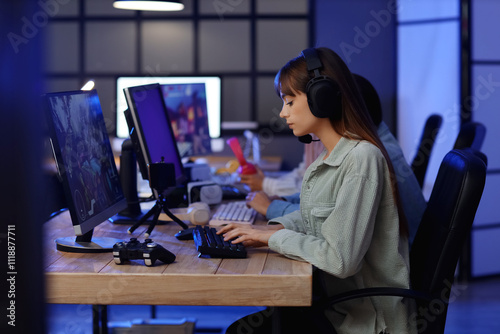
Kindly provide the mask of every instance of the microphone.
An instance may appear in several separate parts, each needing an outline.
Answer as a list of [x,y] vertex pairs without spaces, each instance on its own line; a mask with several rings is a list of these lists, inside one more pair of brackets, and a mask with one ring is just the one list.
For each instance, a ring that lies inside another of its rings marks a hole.
[[310,134],[306,134],[308,135],[300,136],[299,135],[298,140],[303,143],[308,144],[309,144],[314,141],[321,141],[318,139],[314,140]]

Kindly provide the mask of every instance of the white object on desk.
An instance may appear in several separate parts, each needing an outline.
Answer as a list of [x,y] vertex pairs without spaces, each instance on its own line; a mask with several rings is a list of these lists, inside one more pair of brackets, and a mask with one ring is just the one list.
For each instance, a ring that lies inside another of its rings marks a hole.
[[[205,225],[209,222],[210,216],[210,209],[207,203],[200,202],[196,202],[191,204],[186,208],[178,208],[172,209],[169,211],[181,220],[190,221],[194,225]],[[172,221],[172,219],[162,212],[159,217],[159,220],[166,221]]]
[[222,195],[223,195],[221,187],[217,184],[211,181],[201,181],[197,182],[192,182],[188,183],[187,187],[187,191],[189,203],[197,202],[200,201],[210,205],[219,204],[222,200]]

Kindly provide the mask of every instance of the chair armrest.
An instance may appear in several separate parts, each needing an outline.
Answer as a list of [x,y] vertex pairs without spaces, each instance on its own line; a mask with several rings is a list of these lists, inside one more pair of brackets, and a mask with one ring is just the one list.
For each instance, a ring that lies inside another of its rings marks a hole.
[[337,303],[343,302],[349,300],[373,296],[396,296],[405,297],[417,300],[425,301],[429,302],[436,298],[436,297],[424,292],[408,289],[401,288],[383,287],[375,287],[373,288],[367,288],[356,290],[354,290],[343,293],[338,294],[334,296],[318,300],[314,304],[315,307],[323,308],[327,308]]

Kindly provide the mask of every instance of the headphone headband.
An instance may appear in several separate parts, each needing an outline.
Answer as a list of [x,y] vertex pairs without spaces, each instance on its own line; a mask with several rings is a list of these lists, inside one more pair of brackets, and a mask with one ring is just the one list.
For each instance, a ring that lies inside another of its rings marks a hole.
[[324,75],[320,75],[320,69],[324,67],[315,48],[309,48],[302,51],[302,56],[304,57],[307,67],[308,72],[314,72],[314,77],[306,84],[306,93],[309,107],[313,115],[319,118],[324,118],[331,117],[336,120],[340,120],[342,113],[342,100],[340,90],[338,85],[334,80],[329,77]]
[[309,48],[302,51],[302,55],[304,58],[306,62],[308,71],[313,71],[317,69],[321,69],[323,66],[320,60],[316,50],[315,48]]

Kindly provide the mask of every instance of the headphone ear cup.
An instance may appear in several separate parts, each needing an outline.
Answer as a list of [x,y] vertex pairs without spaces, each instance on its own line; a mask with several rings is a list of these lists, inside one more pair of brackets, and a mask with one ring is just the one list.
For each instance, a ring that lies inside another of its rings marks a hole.
[[325,76],[317,76],[309,81],[306,87],[308,104],[313,115],[319,118],[324,118],[331,117],[335,120],[340,120],[342,116],[342,100],[340,90],[338,84],[333,80]]

